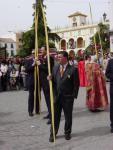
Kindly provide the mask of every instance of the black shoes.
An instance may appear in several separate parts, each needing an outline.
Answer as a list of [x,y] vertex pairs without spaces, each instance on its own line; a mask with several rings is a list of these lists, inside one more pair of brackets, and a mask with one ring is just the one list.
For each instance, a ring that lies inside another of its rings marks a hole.
[[34,115],[34,114],[30,112],[29,115],[31,117],[35,116]]
[[49,119],[47,122],[48,125],[51,124],[51,120]]
[[36,115],[39,115],[40,113],[40,111],[36,111]]
[[50,135],[49,142],[54,142],[54,137]]
[[[66,140],[70,140],[71,138],[71,134],[65,134],[65,138]],[[50,135],[49,142],[54,142],[54,138],[53,135]],[[55,137],[56,139],[56,136]]]
[[49,115],[45,116],[44,115],[43,119],[49,119]]
[[26,88],[24,88],[24,91],[28,91],[28,89]]
[[111,128],[111,133],[113,133],[113,128]]
[[[53,134],[50,134],[49,142],[54,142],[54,139]],[[56,138],[56,133],[55,135],[55,140]]]
[[47,123],[48,125],[51,124],[51,120],[50,119],[49,114],[45,116],[44,115],[43,119],[48,119]]
[[71,138],[71,134],[65,134],[65,138],[66,140],[70,140]]
[[[29,116],[32,117],[35,115],[31,112],[29,112]],[[41,112],[36,112],[36,115],[39,115],[40,113]]]

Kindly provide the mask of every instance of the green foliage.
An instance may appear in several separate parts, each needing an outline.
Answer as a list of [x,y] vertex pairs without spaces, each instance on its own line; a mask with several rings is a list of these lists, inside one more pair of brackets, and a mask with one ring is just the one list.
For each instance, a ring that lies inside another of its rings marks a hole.
[[[97,45],[101,45],[102,43],[102,48],[105,54],[106,51],[107,53],[110,47],[109,33],[109,26],[101,23],[99,25],[98,23],[99,31],[95,34],[96,44]],[[93,39],[95,38],[93,36],[92,39]],[[94,40],[93,40],[93,44],[94,42]],[[100,41],[101,39],[101,43]]]
[[[35,18],[34,16],[33,23],[31,30],[28,31],[23,34],[22,41],[23,45],[22,43],[22,47],[19,51],[18,55],[25,56],[30,54],[33,48],[34,50],[35,46]],[[45,32],[43,17],[43,16],[40,3],[41,1],[37,0],[39,1],[37,7],[37,11],[39,15],[38,18],[38,47],[40,47],[44,45],[46,45]],[[50,28],[48,27],[47,26],[49,38],[49,46],[52,47],[52,46],[55,47],[54,40],[59,39],[59,36],[56,34],[54,34],[50,33]],[[47,7],[43,5],[43,0],[42,1],[42,4],[44,8]],[[37,5],[34,5],[34,9],[35,7]]]
[[28,50],[23,49],[19,49],[18,51],[17,49],[17,55],[21,57],[25,57],[25,56],[29,55],[29,54]]
[[22,42],[23,44],[22,49],[26,51],[26,53],[28,53],[29,54],[32,50],[33,48],[34,50],[35,44],[34,40],[35,42],[35,34],[34,29],[33,31],[32,29],[28,31],[23,34]]

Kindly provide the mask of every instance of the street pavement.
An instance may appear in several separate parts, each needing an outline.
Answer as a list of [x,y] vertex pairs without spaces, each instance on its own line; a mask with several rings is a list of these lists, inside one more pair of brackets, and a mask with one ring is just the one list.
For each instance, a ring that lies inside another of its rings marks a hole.
[[[89,112],[86,107],[85,104],[85,88],[80,88],[79,95],[77,100],[75,100],[73,114],[73,121],[72,138],[70,141],[66,141],[64,137],[64,116],[62,112],[62,115],[59,132],[55,144],[51,143],[49,143],[49,134],[50,126],[46,124],[47,120],[42,119],[46,114],[47,109],[46,108],[44,98],[42,93],[42,103],[41,101],[42,106],[41,115],[38,115],[33,117],[29,117],[27,111],[27,106],[28,92],[26,91],[18,91],[4,92],[0,93],[0,150],[113,150],[113,134],[110,133],[109,120],[109,107],[106,111],[95,113]],[[108,86],[107,84],[107,88],[109,88]]]

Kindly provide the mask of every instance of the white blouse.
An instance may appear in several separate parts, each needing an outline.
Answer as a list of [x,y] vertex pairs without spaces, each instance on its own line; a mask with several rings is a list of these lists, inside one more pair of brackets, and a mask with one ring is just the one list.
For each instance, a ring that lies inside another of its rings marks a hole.
[[7,65],[4,65],[2,63],[0,69],[2,73],[7,73],[8,68]]

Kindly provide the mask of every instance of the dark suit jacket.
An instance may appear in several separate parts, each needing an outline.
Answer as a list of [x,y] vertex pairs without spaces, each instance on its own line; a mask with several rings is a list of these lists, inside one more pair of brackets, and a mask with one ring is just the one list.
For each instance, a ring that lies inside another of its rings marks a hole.
[[[44,58],[41,60],[41,65],[40,63],[39,68],[40,78],[41,84],[45,84],[49,81],[47,80],[48,72],[48,63],[47,58],[48,57]],[[54,65],[54,60],[50,55],[50,63],[51,73]]]
[[79,77],[77,68],[74,67],[68,64],[66,68],[62,78],[61,78],[59,69],[60,65],[58,65],[53,68],[53,72],[52,74],[53,78],[53,82],[54,90],[56,97],[57,98],[61,95],[65,97],[67,99],[72,99],[77,98],[78,94],[79,86]]
[[25,64],[26,72],[28,75],[28,79],[27,80],[28,84],[28,88],[34,88],[34,66],[32,66],[33,62],[34,62],[33,58],[31,58],[27,60]]
[[105,75],[106,75],[107,78],[110,79],[110,83],[112,83],[113,85],[113,59],[110,59],[107,66]]

